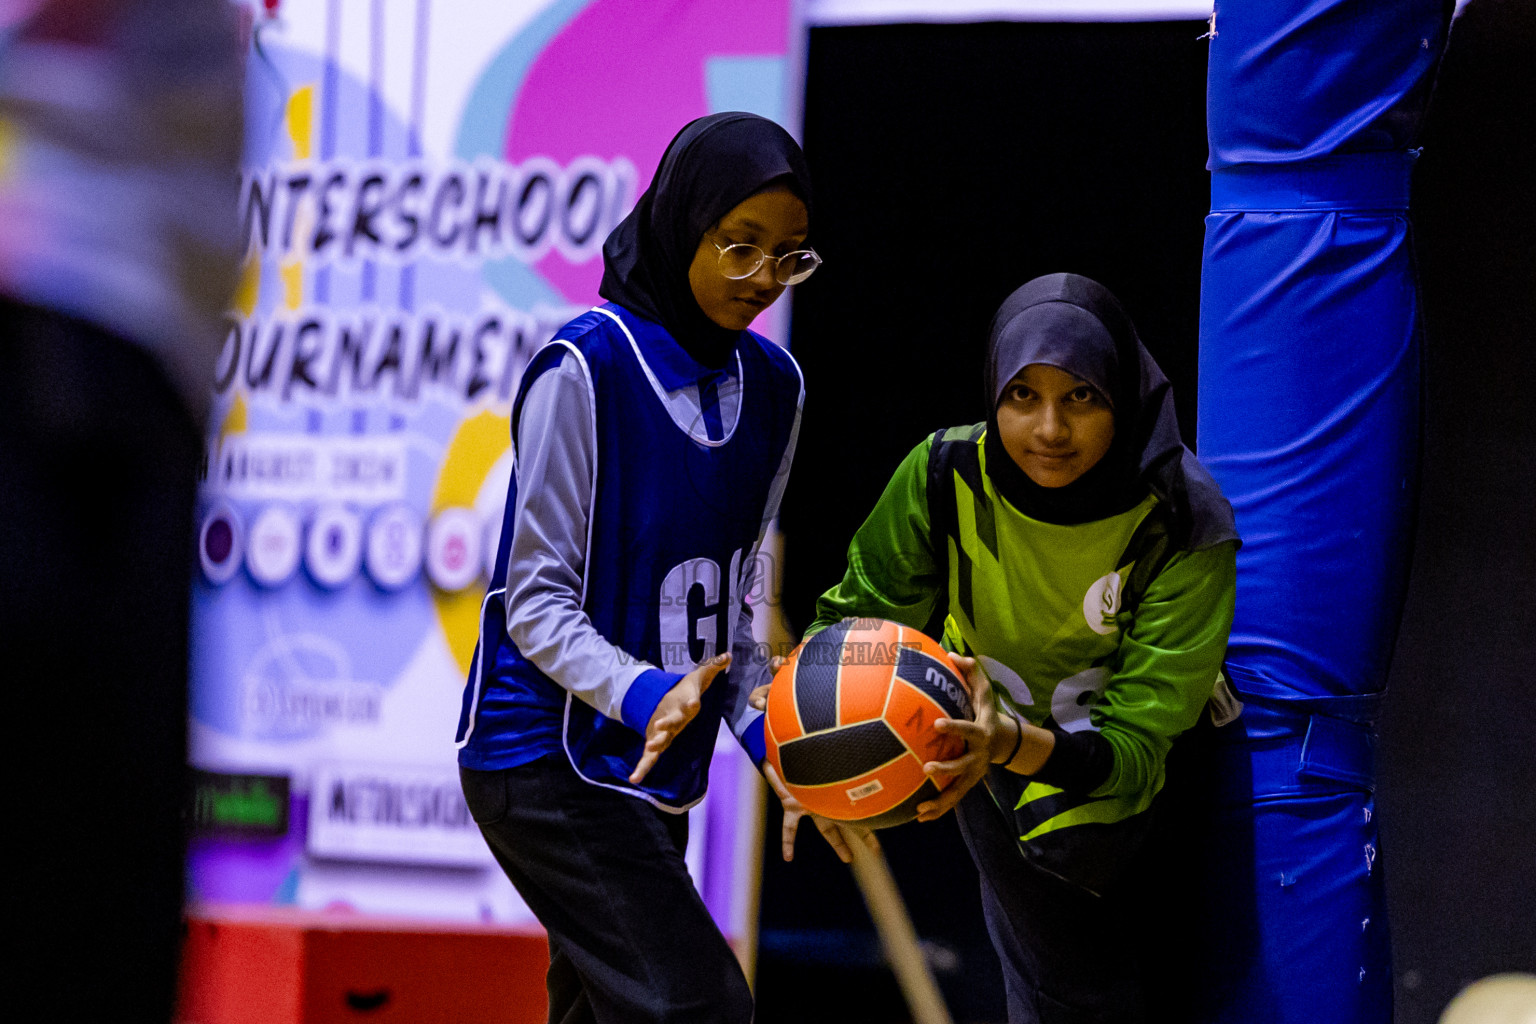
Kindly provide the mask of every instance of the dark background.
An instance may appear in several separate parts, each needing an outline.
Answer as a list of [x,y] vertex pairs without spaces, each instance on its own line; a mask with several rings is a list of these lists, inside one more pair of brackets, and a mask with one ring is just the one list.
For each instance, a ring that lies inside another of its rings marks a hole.
[[[785,537],[784,612],[795,635],[812,619],[814,598],[842,575],[846,545],[900,459],[932,429],[982,419],[981,372],[989,316],[1012,289],[1035,275],[1068,269],[1102,281],[1121,299],[1174,387],[1187,437],[1193,437],[1200,254],[1209,193],[1204,127],[1205,23],[907,25],[812,29],[808,48],[804,142],[816,189],[814,243],[828,263],[794,298],[794,351],[806,375],[808,396],[795,471],[780,518]],[[1536,402],[1533,229],[1536,224],[1532,5],[1518,0],[1473,0],[1458,22],[1425,127],[1413,202],[1427,327],[1424,485],[1413,577],[1385,715],[1378,796],[1395,948],[1398,1024],[1432,1024],[1460,986],[1497,970],[1536,970],[1536,690],[1532,579],[1536,574]],[[851,875],[815,835],[804,835],[792,865],[780,861],[778,802],[768,801],[757,987],[760,1022],[909,1019]],[[1002,1021],[1001,978],[981,921],[974,871],[951,819],[883,831],[885,851],[956,1023]]]
[[1399,1024],[1429,1023],[1464,984],[1498,971],[1536,971],[1536,560],[1536,134],[1536,5],[1526,0],[1472,0],[1456,22],[1425,123],[1412,205],[1426,324],[1424,469],[1413,574],[1385,706],[1378,796],[1393,936]]

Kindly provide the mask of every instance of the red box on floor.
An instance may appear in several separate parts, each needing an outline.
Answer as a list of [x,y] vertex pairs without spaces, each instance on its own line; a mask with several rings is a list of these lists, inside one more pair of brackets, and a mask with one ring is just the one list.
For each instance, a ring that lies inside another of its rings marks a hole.
[[546,1014],[545,974],[549,960],[544,933],[537,928],[523,929],[257,907],[204,907],[188,913],[177,1024],[355,1024],[362,1021],[395,1024],[542,1024]]

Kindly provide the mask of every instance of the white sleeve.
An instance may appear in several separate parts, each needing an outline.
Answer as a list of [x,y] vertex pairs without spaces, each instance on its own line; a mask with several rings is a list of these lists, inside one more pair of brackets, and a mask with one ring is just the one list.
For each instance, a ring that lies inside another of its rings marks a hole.
[[514,469],[517,482],[512,538],[506,580],[506,629],[519,651],[544,674],[607,717],[621,721],[621,704],[635,678],[652,666],[617,647],[599,633],[583,609],[583,576],[587,553],[596,461],[594,397],[583,359],[568,351],[557,367],[544,372],[527,390],[519,418]]

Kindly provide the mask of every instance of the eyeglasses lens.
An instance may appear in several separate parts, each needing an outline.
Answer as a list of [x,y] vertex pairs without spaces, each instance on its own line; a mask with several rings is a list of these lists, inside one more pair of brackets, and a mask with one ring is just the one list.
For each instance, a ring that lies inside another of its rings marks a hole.
[[756,246],[747,244],[734,244],[721,249],[719,255],[719,265],[721,273],[729,279],[737,280],[749,277],[760,268],[764,260],[764,255],[761,249]]
[[778,263],[776,270],[776,278],[781,284],[788,285],[798,284],[808,278],[820,264],[821,260],[812,251],[798,251],[785,255]]
[[[719,267],[722,274],[732,280],[746,279],[756,273],[766,260],[765,253],[757,246],[744,243],[739,243],[721,248],[719,252]],[[774,276],[779,283],[787,286],[799,283],[809,277],[821,263],[821,259],[812,251],[802,250],[787,254],[776,260]]]

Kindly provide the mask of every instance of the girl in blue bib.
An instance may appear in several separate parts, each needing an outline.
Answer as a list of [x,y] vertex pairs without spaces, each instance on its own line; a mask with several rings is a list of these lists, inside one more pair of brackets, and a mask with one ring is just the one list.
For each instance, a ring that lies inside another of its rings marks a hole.
[[758,764],[763,758],[762,720],[746,695],[767,678],[742,598],[753,586],[759,546],[777,510],[793,455],[803,397],[801,373],[787,352],[747,328],[759,314],[821,262],[808,246],[810,190],[804,155],[784,129],[756,115],[727,112],[693,121],[669,144],[650,187],[604,245],[603,303],[569,323],[529,362],[513,406],[514,465],[492,586],[483,607],[478,651],[464,693],[457,743],[465,798],[499,863],[548,932],[550,1021],[747,1022],[753,1002],[741,969],[694,887],[684,860],[689,808],[702,799],[719,724],[724,722]]

